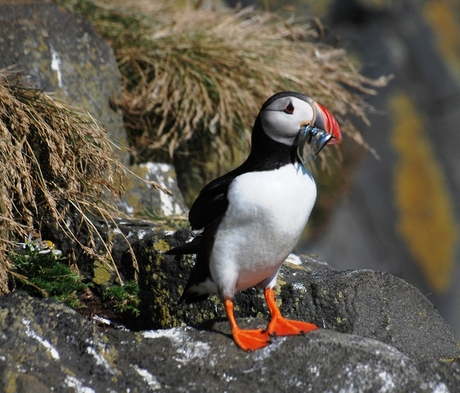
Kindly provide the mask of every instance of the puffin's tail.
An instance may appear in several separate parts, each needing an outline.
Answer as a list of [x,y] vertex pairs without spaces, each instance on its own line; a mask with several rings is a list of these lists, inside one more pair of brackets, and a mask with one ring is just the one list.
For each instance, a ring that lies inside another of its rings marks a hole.
[[197,235],[193,240],[189,242],[174,248],[166,252],[165,254],[170,255],[178,255],[193,254],[197,254],[201,243],[201,235]]
[[195,303],[204,300],[208,298],[210,294],[208,293],[201,293],[193,292],[195,291],[188,289],[190,290],[185,290],[178,301],[179,304],[183,302],[187,304]]

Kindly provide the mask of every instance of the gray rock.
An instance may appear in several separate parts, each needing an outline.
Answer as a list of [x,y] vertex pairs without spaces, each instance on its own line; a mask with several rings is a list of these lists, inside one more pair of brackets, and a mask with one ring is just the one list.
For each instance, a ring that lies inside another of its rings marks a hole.
[[[186,305],[177,303],[194,262],[192,257],[174,257],[163,254],[170,248],[185,242],[191,235],[190,230],[168,231],[147,221],[125,220],[106,230],[106,236],[114,239],[112,254],[117,266],[80,262],[79,268],[94,284],[93,291],[115,284],[118,274],[126,281],[137,275],[141,291],[141,315],[115,321],[138,331],[118,330],[106,327],[102,331],[74,311],[61,304],[47,300],[37,300],[17,291],[0,299],[0,370],[3,387],[16,386],[16,392],[45,391],[53,389],[57,392],[78,391],[92,392],[115,391],[169,391],[198,392],[281,391],[341,392],[345,391],[394,392],[406,391],[423,392],[454,392],[460,378],[459,348],[451,331],[431,304],[416,288],[389,274],[366,270],[338,272],[312,257],[291,258],[281,269],[277,297],[282,312],[286,317],[314,322],[323,328],[304,337],[275,338],[269,347],[251,354],[244,353],[234,345],[221,303],[215,296],[196,304]],[[250,289],[236,294],[237,316],[242,327],[265,327],[269,318],[263,297],[258,289]],[[130,253],[130,247],[136,256],[137,269]],[[147,329],[176,326],[168,329],[147,330]],[[103,318],[94,319],[100,326]]]
[[[413,286],[387,273],[367,270],[347,271],[342,272],[332,270],[328,272],[316,273],[297,272],[284,267],[282,279],[289,283],[281,287],[280,299],[282,300],[281,310],[287,315],[296,318],[311,320],[320,327],[376,339],[393,346],[406,355],[413,357],[447,358],[457,356],[458,350],[452,330],[444,321],[432,304]],[[299,287],[305,287],[304,295]]]
[[[124,186],[126,191],[118,204],[120,210],[125,213],[133,217],[145,216],[156,217],[168,217],[181,216],[186,217],[188,210],[180,190],[177,183],[177,178],[175,170],[172,165],[164,163],[154,163],[150,162],[142,164],[130,166],[130,170],[135,173],[138,177],[130,176]],[[159,191],[148,183],[153,181],[172,192],[172,196]]]
[[[387,273],[368,270],[346,271],[334,271],[326,264],[309,257],[301,257],[301,264],[284,263],[280,273],[277,296],[282,313],[287,317],[312,322],[323,328],[375,339],[392,346],[409,357],[455,358],[460,353],[453,333],[434,307],[420,291],[406,282]],[[128,220],[118,222],[118,228],[108,230],[106,237],[114,237],[112,255],[116,265],[116,270],[110,261],[105,264],[79,261],[79,270],[97,286],[92,289],[97,292],[116,283],[118,275],[126,282],[137,277],[140,288],[140,316],[127,315],[116,321],[133,329],[168,328],[182,325],[201,326],[218,318],[226,318],[221,301],[215,296],[211,296],[205,301],[188,305],[177,303],[190,274],[195,259],[191,256],[175,256],[165,255],[166,251],[190,239],[192,231],[185,229],[175,232],[163,229],[147,221]],[[236,317],[269,318],[268,311],[261,291],[252,288],[236,294]]]
[[93,27],[84,19],[76,15],[62,11],[54,4],[49,4],[24,2],[22,5],[20,0],[13,5],[0,4],[0,68],[12,67],[26,76],[31,84],[37,88],[54,94],[62,100],[89,112],[103,127],[113,139],[119,143],[121,150],[116,151],[124,164],[128,164],[127,142],[121,112],[115,109],[113,103],[120,99],[121,89],[121,76],[118,70],[112,48],[98,35]]
[[[456,392],[460,383],[460,368],[458,359],[447,363],[431,357],[409,356],[388,345],[373,339],[323,329],[304,336],[275,338],[269,347],[253,353],[246,353],[238,349],[231,340],[228,322],[216,321],[205,330],[183,327],[161,330],[134,332],[113,329],[101,330],[74,311],[55,301],[35,299],[17,291],[0,299],[0,323],[2,330],[0,337],[0,386],[2,391],[27,392],[53,391],[58,392],[153,392],[157,391],[188,392],[240,392],[244,391],[265,392],[399,392],[403,391],[422,392]],[[242,326],[265,323],[263,321],[239,319]]]

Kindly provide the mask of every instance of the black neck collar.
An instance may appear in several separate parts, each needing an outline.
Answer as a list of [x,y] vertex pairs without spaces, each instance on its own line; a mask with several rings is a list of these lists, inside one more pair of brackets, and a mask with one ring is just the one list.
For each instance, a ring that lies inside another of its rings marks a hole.
[[255,123],[252,135],[252,143],[251,152],[246,162],[250,163],[254,170],[269,170],[278,169],[284,165],[291,164],[298,160],[297,157],[297,143],[295,143],[291,146],[275,141],[268,137],[264,131],[261,124],[260,118],[258,117]]

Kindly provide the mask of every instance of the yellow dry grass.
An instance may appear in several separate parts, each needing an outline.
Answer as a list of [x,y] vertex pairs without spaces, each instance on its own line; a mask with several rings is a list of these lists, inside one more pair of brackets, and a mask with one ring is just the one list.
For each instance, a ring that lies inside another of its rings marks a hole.
[[361,144],[366,145],[361,135],[348,119],[351,114],[367,122],[364,95],[376,93],[374,88],[386,84],[386,78],[372,80],[361,75],[357,66],[348,57],[346,51],[318,42],[317,32],[312,26],[289,23],[272,13],[244,9],[237,12],[189,7],[178,7],[176,2],[138,0],[134,1],[108,0],[74,0],[61,3],[68,8],[81,13],[91,20],[101,35],[109,40],[115,52],[124,83],[123,97],[120,103],[131,142],[135,161],[170,161],[174,158],[178,170],[200,166],[205,167],[205,175],[212,178],[221,167],[207,167],[205,162],[214,161],[221,164],[248,150],[250,131],[261,104],[275,92],[291,90],[303,92],[326,106],[338,119],[345,134]]
[[[114,209],[107,201],[107,195],[116,196],[120,190],[113,189],[114,177],[122,174],[122,168],[113,152],[112,142],[98,123],[87,114],[60,103],[48,95],[24,84],[20,76],[0,70],[0,164],[2,168],[0,182],[0,293],[7,292],[8,253],[17,241],[26,241],[30,235],[37,236],[46,228],[60,232],[79,248],[97,258],[93,243],[80,242],[81,237],[92,239],[99,234],[90,219],[91,214],[106,220],[112,220]],[[80,220],[69,225],[69,215]]]

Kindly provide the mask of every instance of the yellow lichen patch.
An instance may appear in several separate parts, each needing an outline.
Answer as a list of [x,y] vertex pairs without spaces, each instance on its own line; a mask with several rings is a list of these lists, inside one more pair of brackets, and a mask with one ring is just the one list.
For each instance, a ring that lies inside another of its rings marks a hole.
[[116,375],[120,375],[122,373],[116,367],[118,356],[118,351],[113,347],[100,346],[98,351],[98,355],[105,360],[110,367],[111,371]]
[[105,286],[109,285],[112,279],[114,273],[115,273],[113,268],[109,261],[103,260],[96,260],[94,263],[94,275],[92,281],[96,284]]
[[159,239],[153,246],[156,251],[160,251],[165,252],[169,251],[170,247],[168,243],[163,239]]
[[308,271],[308,269],[301,265],[285,261],[284,264],[286,266],[290,268],[291,269],[299,270]]
[[441,53],[451,66],[452,65],[455,69],[457,75],[460,75],[460,18],[458,15],[459,6],[448,0],[427,1],[424,7],[424,13],[426,18],[434,30],[438,37],[437,44]]
[[425,132],[425,126],[423,118],[409,97],[404,94],[396,94],[391,101],[391,110],[394,124],[391,139],[392,144],[399,157],[394,167],[394,183],[395,199],[399,215],[398,229],[415,259],[420,265],[427,281],[434,290],[441,291],[448,289],[455,261],[455,251],[457,231],[453,208],[442,169],[437,161],[429,140]]
[[18,386],[17,380],[24,374],[11,368],[3,372],[3,376],[2,377],[3,381],[8,382],[4,384],[5,388],[5,393],[16,393],[18,390],[17,384]]

